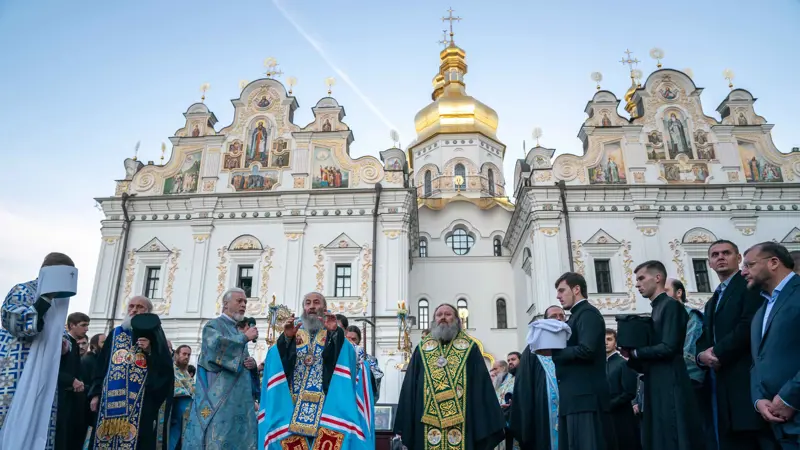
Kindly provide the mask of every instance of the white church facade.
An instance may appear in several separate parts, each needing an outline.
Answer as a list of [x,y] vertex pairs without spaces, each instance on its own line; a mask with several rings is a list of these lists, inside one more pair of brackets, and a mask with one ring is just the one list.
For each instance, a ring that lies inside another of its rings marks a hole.
[[[441,65],[433,83],[432,102],[415,116],[417,139],[405,151],[394,147],[356,160],[348,156],[353,133],[344,121],[345,109],[329,96],[313,106],[314,121],[302,127],[292,121],[299,102],[278,79],[255,80],[241,90],[230,125],[217,129],[215,115],[201,102],[184,112],[185,124],[171,137],[172,157],[163,165],[126,160],[126,173],[112,196],[97,199],[103,209],[102,240],[91,304],[92,332],[101,332],[109,319],[120,321],[128,301],[137,294],[151,298],[173,345],[189,344],[196,354],[203,325],[220,312],[222,294],[231,287],[243,287],[249,295],[248,311],[265,335],[268,307],[273,300],[298,313],[303,294],[316,290],[327,296],[329,308],[360,327],[368,320],[366,349],[377,356],[385,373],[380,400],[392,404],[399,394],[404,355],[400,348],[397,311],[404,304],[416,321],[410,340],[417,342],[437,306],[447,301],[465,312],[468,332],[480,340],[486,359],[500,359],[523,346],[528,324],[555,301],[554,279],[569,269],[586,275],[591,298],[612,324],[615,313],[649,312],[649,304],[635,292],[632,269],[645,259],[659,259],[689,288],[691,302],[700,305],[718,283],[705,260],[709,243],[718,238],[732,239],[742,247],[773,239],[800,250],[800,152],[782,153],[772,143],[769,124],[752,108],[755,100],[747,90],[733,89],[718,109],[721,120],[703,115],[699,89],[685,73],[667,69],[655,71],[641,87],[635,81],[625,97],[626,117],[617,112],[620,101],[609,91],[598,91],[586,107],[587,119],[579,129],[585,155],[555,154],[555,149],[532,148],[507,180],[503,170],[506,147],[497,137],[497,112],[465,93],[466,54],[452,42],[440,53]],[[266,348],[262,338],[253,352],[263,359]]]

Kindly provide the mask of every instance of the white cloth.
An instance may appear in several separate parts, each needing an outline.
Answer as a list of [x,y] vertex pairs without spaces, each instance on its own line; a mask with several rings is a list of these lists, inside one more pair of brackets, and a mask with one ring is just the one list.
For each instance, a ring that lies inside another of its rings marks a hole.
[[[69,304],[69,298],[58,298],[52,300],[52,305],[44,315],[44,328],[32,342],[29,354],[6,418],[0,434],[0,450],[43,450],[47,445],[52,408],[55,399],[62,344],[62,340]],[[42,282],[49,276],[44,267],[39,276],[39,282],[36,295],[38,300],[43,286],[51,285],[48,281]]]
[[532,352],[545,349],[561,349],[566,348],[567,341],[571,335],[571,328],[565,323],[555,319],[542,319],[529,324],[529,329],[526,340]]

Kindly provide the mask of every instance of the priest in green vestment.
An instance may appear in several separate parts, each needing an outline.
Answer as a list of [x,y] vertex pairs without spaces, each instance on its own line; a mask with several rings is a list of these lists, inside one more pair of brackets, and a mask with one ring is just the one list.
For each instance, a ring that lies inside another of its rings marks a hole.
[[430,334],[424,337],[415,351],[406,372],[399,399],[394,429],[408,450],[490,450],[504,440],[505,420],[490,379],[486,364],[477,343],[461,329],[461,323],[456,307],[443,303],[435,311]]
[[195,385],[195,392],[182,442],[182,450],[218,449],[255,450],[257,433],[255,403],[253,398],[250,371],[257,364],[247,351],[247,343],[258,337],[258,330],[253,326],[243,333],[237,329],[237,323],[244,318],[247,302],[245,292],[238,288],[231,288],[223,296],[223,310],[221,316],[208,322],[203,329]]

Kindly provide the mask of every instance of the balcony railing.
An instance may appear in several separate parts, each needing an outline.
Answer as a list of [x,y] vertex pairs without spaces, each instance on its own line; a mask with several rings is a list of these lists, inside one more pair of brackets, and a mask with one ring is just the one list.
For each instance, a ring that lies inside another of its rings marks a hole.
[[456,183],[456,176],[440,176],[436,177],[431,180],[430,189],[426,192],[426,187],[424,182],[417,187],[418,193],[418,197],[423,198],[429,197],[440,193],[457,191],[470,192],[480,192],[488,196],[497,197],[503,197],[506,195],[504,186],[495,182],[490,187],[489,178],[481,175],[470,175],[463,177],[460,184]]

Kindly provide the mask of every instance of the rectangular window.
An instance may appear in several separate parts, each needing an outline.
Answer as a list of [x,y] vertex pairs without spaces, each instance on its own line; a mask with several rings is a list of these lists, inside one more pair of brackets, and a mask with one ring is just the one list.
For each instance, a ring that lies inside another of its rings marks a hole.
[[711,288],[709,280],[708,272],[707,259],[693,259],[692,261],[696,284],[697,291],[705,293],[711,292]]
[[252,297],[253,273],[253,265],[241,265],[238,267],[237,282],[236,286],[244,291],[247,298]]
[[146,267],[146,279],[145,283],[144,296],[150,299],[157,298],[160,282],[160,272],[161,268],[157,266]]
[[607,259],[596,259],[594,262],[595,273],[596,277],[597,291],[599,293],[612,293],[611,275],[610,272],[610,261]]
[[335,297],[351,297],[351,264],[337,264],[335,267],[336,272],[335,287]]

